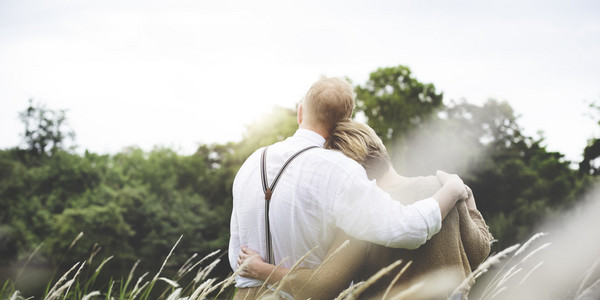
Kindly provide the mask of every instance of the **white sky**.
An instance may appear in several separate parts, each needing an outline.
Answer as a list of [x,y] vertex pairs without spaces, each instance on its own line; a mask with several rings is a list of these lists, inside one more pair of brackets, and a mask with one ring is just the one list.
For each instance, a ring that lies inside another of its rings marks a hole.
[[80,149],[101,153],[114,153],[129,145],[137,145],[148,151],[155,145],[171,147],[185,154],[193,153],[198,144],[240,140],[245,125],[271,110],[274,105],[293,107],[319,75],[348,76],[356,84],[363,84],[378,67],[408,65],[418,80],[433,84],[445,94],[445,101],[464,99],[479,105],[489,98],[508,101],[521,117],[519,122],[530,136],[543,129],[549,150],[562,152],[571,160],[579,160],[588,138],[600,136],[595,120],[585,116],[588,101],[600,102],[600,1],[595,1],[411,1],[204,1],[124,1],[0,0],[0,149],[18,146],[23,128],[17,114],[25,109],[30,98],[44,103],[51,109],[68,109],[68,118]]

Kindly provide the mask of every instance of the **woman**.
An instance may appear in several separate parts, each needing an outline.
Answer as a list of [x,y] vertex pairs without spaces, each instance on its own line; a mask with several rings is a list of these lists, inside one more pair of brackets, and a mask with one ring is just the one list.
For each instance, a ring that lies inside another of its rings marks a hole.
[[[353,280],[365,280],[381,269],[402,258],[403,263],[378,280],[365,291],[363,295],[369,297],[381,296],[402,268],[411,260],[412,263],[394,284],[394,289],[403,290],[410,286],[417,280],[426,280],[432,276],[424,277],[440,270],[446,271],[444,278],[454,278],[440,291],[435,291],[433,295],[420,294],[420,296],[447,296],[475,268],[487,257],[490,247],[491,235],[481,215],[477,210],[473,195],[469,192],[469,198],[465,201],[459,201],[442,222],[442,230],[417,250],[394,249],[353,239],[341,232],[337,235],[335,244],[329,249],[328,257],[346,240],[351,241],[344,251],[332,256],[316,270],[298,269],[292,271],[293,277],[285,281],[281,289],[299,299],[332,299]],[[350,120],[346,120],[339,123],[325,145],[328,148],[337,150],[360,163],[365,169],[370,179],[375,179],[379,187],[404,204],[408,204],[431,195],[441,188],[451,175],[438,171],[437,176],[415,177],[406,177],[399,175],[391,165],[385,146],[372,129],[366,125]],[[240,275],[265,281],[270,284],[280,283],[290,270],[265,263],[253,249],[243,248],[238,261],[239,265],[250,259],[242,269]],[[426,290],[430,292],[432,286],[442,286],[437,279],[435,285],[425,284]],[[453,277],[447,274],[459,274]]]

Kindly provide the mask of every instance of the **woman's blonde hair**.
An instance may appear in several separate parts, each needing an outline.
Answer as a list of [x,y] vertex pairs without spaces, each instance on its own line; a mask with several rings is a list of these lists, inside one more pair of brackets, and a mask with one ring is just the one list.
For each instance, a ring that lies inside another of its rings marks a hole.
[[312,120],[316,121],[325,126],[331,131],[337,122],[343,119],[351,117],[355,103],[355,99],[352,85],[347,80],[336,77],[329,77],[322,76],[318,81],[313,84],[305,96],[303,102],[303,107]]
[[325,148],[337,150],[352,159],[356,161],[364,167],[370,179],[378,179],[387,171],[390,166],[390,160],[386,149],[383,143],[372,128],[365,124],[349,119],[345,119],[337,123],[332,133],[326,141]]

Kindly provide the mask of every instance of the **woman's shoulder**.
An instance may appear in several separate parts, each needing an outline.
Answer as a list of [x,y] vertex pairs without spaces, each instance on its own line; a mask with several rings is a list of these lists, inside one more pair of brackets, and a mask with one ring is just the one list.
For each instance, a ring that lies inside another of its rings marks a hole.
[[403,203],[408,204],[431,196],[440,189],[441,185],[436,176],[416,176],[412,177],[407,177],[402,180],[399,180],[397,184],[386,190],[393,198],[402,202]]
[[406,179],[400,182],[400,184],[405,185],[413,185],[418,184],[416,185],[432,186],[438,188],[442,187],[438,179],[435,175],[425,175],[423,176],[416,176],[406,177]]

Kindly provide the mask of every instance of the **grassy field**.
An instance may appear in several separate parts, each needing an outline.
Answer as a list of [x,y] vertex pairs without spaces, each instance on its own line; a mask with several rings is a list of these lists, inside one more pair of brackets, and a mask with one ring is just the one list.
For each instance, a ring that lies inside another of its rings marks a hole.
[[[235,274],[223,279],[212,277],[211,273],[220,260],[218,256],[220,251],[216,251],[204,257],[193,256],[168,278],[164,274],[164,268],[180,240],[180,238],[155,274],[144,273],[140,275],[136,273],[137,262],[131,269],[126,278],[112,279],[97,285],[97,279],[112,257],[106,258],[92,267],[91,259],[75,264],[59,278],[51,280],[41,298],[46,300],[61,299],[200,299],[232,299],[235,291],[233,286]],[[597,295],[598,281],[594,282],[595,276],[599,271],[600,258],[589,265],[576,281],[577,285],[570,288],[563,288],[560,293],[549,294],[553,288],[541,292],[535,284],[534,277],[543,271],[545,253],[554,246],[547,233],[538,233],[521,245],[517,244],[491,256],[475,270],[460,285],[455,287],[455,292],[468,287],[468,283],[471,278],[475,278],[476,284],[469,298],[474,299],[585,299],[586,294]],[[388,293],[384,299],[413,299],[417,297],[435,297],[436,289],[416,284],[410,288],[397,293]],[[365,288],[386,271],[385,269],[366,281],[354,284],[339,295],[338,299],[357,299]],[[15,288],[12,281],[7,280],[0,291],[0,299],[32,299]],[[276,299],[274,295],[264,295],[263,299]],[[103,289],[96,289],[99,285]]]

